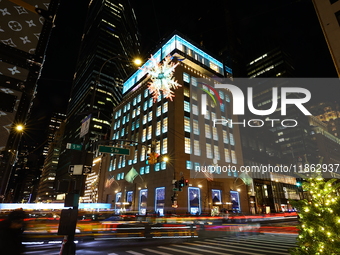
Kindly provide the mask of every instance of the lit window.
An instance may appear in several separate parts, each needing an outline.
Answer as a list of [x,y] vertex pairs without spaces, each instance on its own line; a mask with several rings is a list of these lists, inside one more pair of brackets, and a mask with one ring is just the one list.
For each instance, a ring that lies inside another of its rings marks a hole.
[[163,138],[162,150],[162,154],[166,154],[168,151],[168,146],[167,148],[168,143],[167,142],[167,138],[165,138],[164,140]]
[[233,145],[235,145],[234,141],[234,137],[232,133],[229,133],[230,140],[230,144]]
[[229,141],[227,132],[224,130],[223,131],[223,139],[225,144],[229,144]]
[[192,77],[191,79],[191,83],[193,86],[197,86],[197,78],[196,77]]
[[150,171],[150,166],[146,166],[145,169],[145,174],[148,174]]
[[216,127],[212,127],[213,133],[213,139],[216,141],[218,141],[218,137],[217,128]]
[[137,103],[141,102],[141,94],[139,94],[137,98]]
[[143,110],[146,111],[148,107],[148,101],[145,101],[143,106]]
[[210,125],[206,124],[205,125],[205,134],[206,138],[211,139],[211,134]]
[[146,148],[143,146],[142,145],[140,157],[140,161],[144,161],[145,160]]
[[132,112],[132,117],[133,119],[136,115],[136,110],[135,108]]
[[185,137],[185,153],[190,154],[191,154],[191,143],[190,138]]
[[152,112],[151,110],[148,114],[148,121],[149,123],[152,119]]
[[213,159],[211,158],[213,158],[211,144],[206,143],[206,152],[207,158]]
[[160,163],[156,163],[155,166],[154,170],[157,171],[161,170],[160,169]]
[[218,146],[214,145],[214,159],[220,160],[220,155]]
[[143,143],[144,142],[146,141],[146,128],[143,129],[142,138],[141,137]]
[[190,125],[190,119],[188,117],[184,117],[184,131],[187,132],[191,132]]
[[162,129],[162,133],[166,133],[168,130],[168,118],[164,118],[163,121]]
[[237,160],[235,151],[233,150],[231,150],[232,162],[233,164],[237,164]]
[[136,105],[137,99],[135,97],[133,100],[133,103],[132,103],[134,107]]
[[194,155],[199,156],[201,156],[200,144],[198,140],[194,140]]
[[148,131],[147,140],[150,140],[152,137],[152,127],[151,124],[148,128]]
[[186,73],[183,73],[183,81],[189,83],[190,83],[190,75]]
[[226,149],[224,149],[225,155],[225,161],[227,162],[231,162],[230,154],[229,149],[224,148]]
[[199,127],[198,120],[193,120],[193,130],[195,135],[199,135],[200,134],[199,129]]
[[161,121],[158,121],[156,127],[156,136],[159,136],[161,131]]
[[163,113],[166,113],[168,110],[168,102],[165,102],[163,105]]
[[140,170],[140,175],[144,175],[145,171],[145,167],[141,167]]
[[190,103],[186,101],[184,101],[184,110],[185,112],[189,112],[190,114]]
[[144,92],[144,97],[146,98],[147,97],[149,92],[147,88]]
[[198,115],[199,114],[198,110],[198,106],[193,104],[192,106],[192,110],[193,114]]
[[147,115],[144,115],[143,118],[143,125],[147,123]]
[[161,164],[161,170],[166,170],[166,162],[162,161]]
[[186,161],[186,169],[191,170],[192,168],[192,162],[190,161]]
[[190,97],[190,93],[189,88],[185,87],[184,86],[183,92],[184,90],[184,96]]
[[149,104],[148,106],[150,109],[153,105],[153,98],[150,98],[149,100]]
[[158,118],[161,114],[161,106],[159,106],[157,108],[156,115]]

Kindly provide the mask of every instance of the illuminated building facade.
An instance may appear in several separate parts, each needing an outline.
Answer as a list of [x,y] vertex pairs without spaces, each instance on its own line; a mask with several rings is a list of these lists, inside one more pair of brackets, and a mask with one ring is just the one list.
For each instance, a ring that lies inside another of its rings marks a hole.
[[[132,64],[128,61],[138,56],[139,40],[135,17],[132,9],[127,2],[115,0],[108,0],[104,1],[90,1],[88,7],[83,36],[72,89],[67,112],[63,149],[61,153],[57,174],[58,178],[63,179],[68,178],[68,166],[71,164],[83,164],[83,162],[72,162],[72,158],[75,151],[65,149],[66,143],[81,144],[87,149],[96,141],[108,138],[111,126],[112,113],[112,109],[121,101],[122,95],[121,89],[123,80],[129,75],[132,70]],[[85,136],[80,134],[82,122],[86,118],[91,119],[89,130],[85,135],[90,136],[87,144],[83,144]]]
[[[178,64],[174,71],[174,79],[182,86],[172,91],[176,94],[172,102],[161,95],[154,101],[148,89],[149,76],[146,68],[142,68],[130,76],[124,84],[123,90],[124,96],[123,100],[114,110],[111,138],[116,146],[124,146],[128,144],[134,148],[131,156],[105,154],[106,166],[101,171],[101,177],[99,187],[99,202],[111,202],[116,211],[125,210],[137,211],[141,214],[156,213],[163,215],[170,213],[188,214],[197,214],[217,212],[224,208],[236,211],[249,212],[249,203],[247,193],[247,187],[236,173],[228,173],[228,176],[222,178],[217,174],[198,174],[196,169],[212,163],[214,158],[219,165],[229,164],[238,167],[243,164],[238,127],[221,126],[212,129],[211,121],[217,113],[213,108],[208,108],[209,113],[204,116],[200,114],[199,99],[190,87],[198,85],[200,79],[214,80],[213,78],[231,76],[231,69],[225,66],[220,62],[180,35],[174,34],[164,41],[157,52],[152,55],[159,62],[169,55],[174,63]],[[220,93],[225,116],[231,116],[231,97],[226,90]],[[147,158],[152,149],[159,154],[161,161],[153,165],[147,163]],[[181,180],[187,180],[188,184],[179,191],[179,187],[174,184]],[[200,126],[194,121],[196,117],[201,119],[207,125]],[[143,67],[152,65],[150,59]],[[165,157],[169,158],[167,162],[163,161]]]
[[340,39],[340,0],[331,0],[327,1],[319,0],[313,0],[313,2],[322,30],[330,52],[338,75],[340,78],[340,47],[339,43]]

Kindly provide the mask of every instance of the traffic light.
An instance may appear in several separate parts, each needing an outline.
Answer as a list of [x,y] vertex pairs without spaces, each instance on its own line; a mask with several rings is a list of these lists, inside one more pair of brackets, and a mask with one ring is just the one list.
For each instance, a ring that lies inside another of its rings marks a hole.
[[189,180],[187,179],[185,179],[185,186],[188,186]]
[[152,152],[147,154],[147,159],[146,164],[152,164],[150,165],[155,164],[155,162],[154,153]]

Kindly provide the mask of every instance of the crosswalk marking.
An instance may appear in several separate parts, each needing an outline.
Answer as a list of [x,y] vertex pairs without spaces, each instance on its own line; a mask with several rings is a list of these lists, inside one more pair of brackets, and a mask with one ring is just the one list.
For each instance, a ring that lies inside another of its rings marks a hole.
[[280,247],[277,246],[277,244],[271,244],[267,242],[263,241],[250,240],[252,241],[250,243],[249,240],[237,240],[236,243],[232,241],[224,240],[219,241],[217,240],[209,240],[209,242],[211,242],[221,244],[221,241],[224,241],[233,242],[233,245],[238,244],[240,244],[248,246],[255,246],[255,248],[258,244],[259,246],[274,247],[271,249],[286,249],[283,247],[292,247],[293,245],[288,244],[284,243],[279,245],[284,246],[280,248]]
[[[235,247],[231,247],[231,249],[223,248],[214,246],[202,245],[208,248],[216,249],[218,250],[229,251],[234,252],[238,252],[236,251],[235,251]],[[245,251],[242,251],[242,254],[253,255],[258,255],[258,253],[254,253]],[[227,246],[225,245],[219,245],[222,246]],[[194,245],[193,243],[192,245]],[[209,242],[208,243],[209,245]]]
[[[176,249],[168,247],[162,246],[158,246],[158,248],[165,249],[176,252],[179,252],[178,249]],[[192,255],[202,255],[196,252],[194,253],[188,251],[181,250],[181,253]]]
[[[203,251],[201,250],[203,249],[194,247],[179,245],[172,245],[170,246],[178,247],[182,249],[184,248],[186,249],[190,249],[194,250]],[[226,255],[231,255],[233,254],[228,254],[224,252],[223,253],[217,252],[210,250],[209,251],[210,254]],[[191,244],[189,243],[184,243],[184,245],[187,244]]]
[[116,253],[110,253],[107,255],[119,255]]
[[168,253],[167,253],[154,250],[146,248],[142,249],[145,251],[154,253],[162,255],[172,255]]
[[145,254],[133,251],[125,251],[128,253],[135,255],[143,255]]
[[[247,250],[256,251],[260,252],[264,250],[263,249],[249,248],[243,246],[240,248]],[[233,244],[219,244],[219,246],[227,247],[231,247],[235,252],[235,245]],[[256,255],[260,254],[258,253],[256,253],[250,252],[242,251],[243,254]],[[270,251],[271,253],[276,254],[289,254],[286,252],[282,252]],[[225,248],[217,247],[214,246],[213,248],[216,249],[226,250]],[[194,243],[204,243],[209,244],[209,242],[205,242],[197,241]],[[209,247],[208,245],[204,245],[204,246]],[[210,246],[211,248],[211,245]]]

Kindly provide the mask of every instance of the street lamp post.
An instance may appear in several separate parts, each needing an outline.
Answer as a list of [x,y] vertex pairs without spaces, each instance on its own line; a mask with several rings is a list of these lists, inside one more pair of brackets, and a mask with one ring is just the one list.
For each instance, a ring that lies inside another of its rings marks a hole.
[[[63,210],[62,215],[59,226],[58,233],[65,235],[64,241],[61,248],[60,255],[75,255],[76,249],[76,245],[74,242],[75,233],[78,211],[79,201],[79,197],[83,192],[85,183],[85,179],[84,173],[79,173],[81,174],[75,176],[75,182],[77,185],[76,190],[74,186],[74,182],[71,181],[69,186],[68,193],[65,199],[65,206],[71,206],[74,208],[67,210]],[[82,113],[83,115],[90,114],[88,126],[91,126],[92,117],[91,114],[94,113],[94,109],[96,94],[100,80],[101,73],[105,65],[110,61],[114,59],[118,59],[123,56],[117,55],[108,59],[104,62],[100,68],[94,84],[93,91],[91,98],[89,110],[90,111]],[[84,164],[83,169],[86,165],[86,163],[89,156],[87,144],[88,144],[90,140],[90,135],[91,133],[89,129],[84,135],[81,158],[81,162]],[[133,60],[136,65],[138,65],[142,62],[138,59]]]

